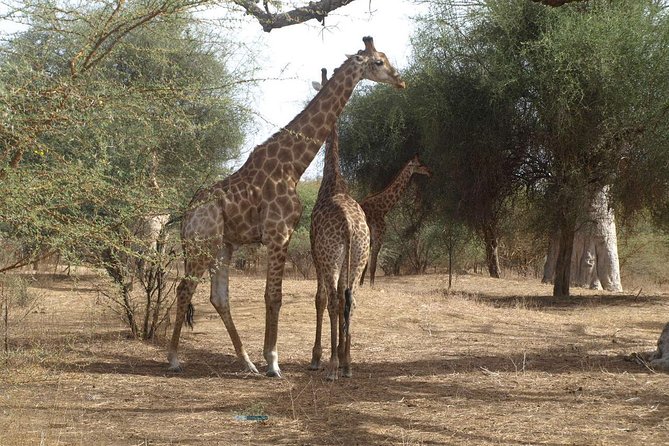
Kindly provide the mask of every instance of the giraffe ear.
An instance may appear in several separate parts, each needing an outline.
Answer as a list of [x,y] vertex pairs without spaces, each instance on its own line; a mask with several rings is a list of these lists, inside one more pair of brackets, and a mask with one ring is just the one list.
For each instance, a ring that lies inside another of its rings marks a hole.
[[322,85],[321,83],[316,81],[312,81],[312,86],[316,91],[320,91],[322,87]]

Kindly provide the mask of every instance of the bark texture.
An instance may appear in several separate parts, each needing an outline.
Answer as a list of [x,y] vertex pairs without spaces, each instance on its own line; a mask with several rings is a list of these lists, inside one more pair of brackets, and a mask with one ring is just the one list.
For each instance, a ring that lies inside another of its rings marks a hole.
[[[578,224],[574,234],[573,249],[571,255],[571,268],[570,281],[574,286],[618,292],[622,291],[617,246],[616,225],[613,211],[609,206],[607,193],[609,187],[604,187],[596,193],[588,207],[583,221]],[[555,234],[549,244],[549,248],[544,270],[543,283],[552,283],[555,279],[560,234]]]
[[498,240],[495,229],[492,225],[486,225],[483,230],[486,253],[486,261],[490,277],[496,278],[500,278],[501,274],[501,270],[499,261],[498,246]]

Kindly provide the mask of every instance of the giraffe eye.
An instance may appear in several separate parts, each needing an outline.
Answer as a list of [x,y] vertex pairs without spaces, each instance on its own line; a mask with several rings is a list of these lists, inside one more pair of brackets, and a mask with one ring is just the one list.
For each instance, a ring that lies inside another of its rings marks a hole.
[[376,66],[382,66],[384,64],[383,60],[375,60],[374,62]]

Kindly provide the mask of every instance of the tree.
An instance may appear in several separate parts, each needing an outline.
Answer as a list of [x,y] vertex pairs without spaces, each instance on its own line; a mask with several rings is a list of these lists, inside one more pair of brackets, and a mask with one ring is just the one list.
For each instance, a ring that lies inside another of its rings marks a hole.
[[[575,285],[592,289],[605,289],[609,291],[622,291],[618,256],[616,227],[614,213],[609,204],[609,188],[605,187],[595,195],[594,199],[583,205],[587,208],[583,213],[582,219],[576,225],[570,270],[570,282]],[[542,281],[546,283],[553,282],[558,252],[558,246],[559,234],[555,234],[550,243],[544,269],[544,275]]]
[[603,188],[619,180],[619,162],[631,151],[646,152],[644,132],[653,133],[657,130],[646,126],[663,115],[667,100],[658,98],[658,93],[667,91],[666,65],[667,49],[667,17],[658,2],[592,2],[551,10],[545,15],[543,32],[526,53],[533,88],[538,94],[534,101],[539,119],[540,144],[534,148],[535,153],[548,155],[548,174],[543,185],[543,201],[546,214],[561,233],[553,295],[569,295],[571,253],[576,227],[583,218],[584,207],[580,204],[588,202]]
[[[507,209],[506,202],[518,186],[517,174],[522,158],[516,153],[525,135],[519,116],[516,91],[512,88],[502,88],[489,78],[490,67],[482,66],[481,60],[466,52],[473,39],[455,31],[442,20],[444,14],[434,13],[434,20],[425,20],[423,30],[415,40],[415,61],[409,72],[407,92],[396,93],[380,88],[360,93],[349,106],[342,124],[343,157],[346,173],[356,176],[358,185],[364,189],[375,189],[392,177],[396,161],[412,152],[421,152],[421,157],[435,174],[421,195],[423,204],[439,220],[439,214],[447,214],[476,231],[486,246],[488,272],[493,277],[499,277],[501,272],[498,251],[501,221]],[[485,64],[495,64],[493,43],[498,37],[477,32],[476,49],[487,57]]]
[[[179,216],[197,188],[223,172],[222,164],[238,155],[249,113],[245,108],[238,88],[243,73],[231,73],[222,61],[226,48],[214,33],[193,25],[189,15],[173,14],[129,31],[93,69],[72,72],[72,64],[87,32],[97,18],[94,10],[85,23],[62,24],[55,32],[36,15],[34,25],[5,45],[0,62],[0,97],[10,119],[0,124],[0,148],[4,151],[0,227],[3,241],[24,254],[6,268],[22,265],[42,252],[57,251],[72,260],[104,267],[120,288],[119,308],[136,335],[149,337],[156,331],[136,321],[136,309],[165,311],[168,306],[134,305],[130,299],[135,278],[144,277],[147,297],[165,290],[162,269],[169,261],[169,250],[157,249],[159,231],[144,231],[146,223]],[[151,277],[143,275],[153,270]]]
[[[622,171],[620,160],[644,158],[657,151],[648,142],[659,141],[657,135],[665,132],[666,95],[667,87],[667,17],[662,1],[622,2],[593,1],[578,2],[558,8],[548,8],[521,0],[509,2],[491,0],[468,8],[465,12],[452,10],[449,5],[437,3],[430,19],[436,28],[441,25],[452,28],[462,37],[455,50],[482,70],[494,91],[512,91],[517,106],[509,110],[523,126],[519,134],[516,155],[523,161],[517,174],[522,178],[536,205],[541,207],[543,219],[560,234],[554,295],[569,295],[570,262],[576,226],[583,218],[584,207],[601,189],[610,185],[613,189],[635,175],[627,163],[627,170]],[[652,193],[649,187],[643,194]]]
[[[507,210],[507,201],[518,186],[516,175],[520,158],[515,154],[521,133],[519,124],[515,123],[515,102],[507,94],[493,91],[479,70],[471,70],[453,54],[439,57],[430,57],[426,54],[421,54],[421,61],[426,60],[415,70],[420,70],[416,80],[416,91],[413,97],[414,109],[422,119],[420,132],[425,151],[429,152],[433,170],[439,169],[441,181],[428,189],[427,200],[438,205],[441,211],[447,213],[477,232],[485,247],[488,271],[491,277],[500,277],[501,272],[498,249],[501,232],[500,223]],[[439,51],[448,51],[448,43]]]

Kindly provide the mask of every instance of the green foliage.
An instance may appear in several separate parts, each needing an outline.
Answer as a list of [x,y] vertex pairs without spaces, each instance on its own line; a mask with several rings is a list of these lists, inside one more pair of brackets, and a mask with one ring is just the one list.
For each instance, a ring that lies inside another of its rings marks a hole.
[[651,216],[646,213],[641,213],[633,225],[618,225],[619,239],[619,253],[621,272],[628,287],[644,287],[650,285],[665,285],[669,283],[669,271],[666,267],[667,258],[669,258],[669,238],[666,232],[660,231],[654,226]]
[[383,85],[368,89],[363,89],[351,98],[340,120],[340,158],[342,166],[342,172],[348,179],[350,184],[363,196],[369,193],[381,190],[397,173],[409,158],[419,151],[420,147],[415,138],[415,126],[408,121],[411,117],[406,106],[410,92],[400,91]]
[[[380,88],[364,91],[353,99],[342,124],[342,155],[348,175],[356,175],[356,184],[363,192],[384,186],[407,150],[418,150],[435,175],[424,192],[424,208],[466,224],[487,243],[505,234],[508,238],[502,246],[506,253],[517,252],[517,267],[537,261],[535,252],[520,253],[513,247],[523,238],[516,235],[529,227],[538,231],[527,243],[539,248],[538,238],[558,228],[573,228],[595,191],[611,185],[615,206],[631,214],[645,206],[653,209],[657,220],[666,220],[669,198],[669,127],[666,115],[669,110],[669,20],[665,2],[652,0],[611,2],[606,0],[579,2],[554,9],[523,0],[491,0],[456,5],[449,1],[434,1],[430,13],[420,21],[420,30],[414,41],[415,61],[406,74],[408,89],[399,93]],[[526,227],[517,219],[513,204],[522,191],[527,192],[525,204],[531,209],[526,215],[537,220]]]
[[311,277],[314,265],[311,250],[310,233],[311,217],[312,211],[316,201],[318,192],[320,185],[320,181],[301,181],[298,186],[297,191],[303,207],[303,212],[292,236],[288,251],[288,258],[295,269],[305,278]]
[[297,226],[296,225],[296,230],[303,229],[309,230],[311,223],[311,217],[312,211],[317,199],[318,191],[320,187],[320,181],[300,181],[297,188],[298,195],[302,206],[302,214]]
[[0,199],[0,227],[4,240],[15,240],[14,246],[48,247],[81,258],[104,249],[132,250],[130,240],[136,235],[134,225],[139,219],[153,215],[172,214],[178,216],[197,189],[223,172],[222,163],[237,156],[248,117],[236,87],[241,73],[230,73],[223,62],[226,51],[222,41],[210,31],[196,27],[188,15],[168,16],[134,29],[105,51],[105,56],[87,70],[72,72],[88,49],[90,28],[104,15],[104,10],[91,10],[85,20],[44,22],[42,15],[35,17],[34,25],[6,45],[0,55],[0,104],[9,119],[0,123],[0,141],[2,181],[6,191]]
[[[178,1],[155,4],[140,1],[117,10],[99,2],[62,12],[52,2],[36,2],[25,9],[31,26],[0,47],[0,114],[8,119],[0,120],[0,181],[4,189],[0,197],[0,239],[13,255],[0,269],[20,266],[51,252],[58,252],[71,262],[86,262],[106,269],[120,290],[110,298],[136,336],[151,338],[165,318],[170,305],[165,271],[175,255],[156,247],[158,233],[147,233],[146,220],[160,216],[164,224],[170,214],[176,222],[196,190],[225,173],[224,163],[238,156],[249,114],[244,107],[241,85],[246,73],[229,71],[225,61],[233,45],[210,30],[196,25],[192,16],[181,11],[193,2]],[[141,282],[143,293],[132,287],[137,279]]]

